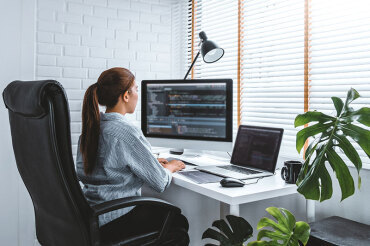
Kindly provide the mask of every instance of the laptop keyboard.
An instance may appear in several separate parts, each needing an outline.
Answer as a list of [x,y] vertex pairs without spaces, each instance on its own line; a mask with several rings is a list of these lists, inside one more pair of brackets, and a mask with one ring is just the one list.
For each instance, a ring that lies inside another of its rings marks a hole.
[[256,171],[249,169],[244,168],[233,165],[227,165],[225,166],[219,166],[217,167],[225,169],[227,170],[236,172],[244,174],[255,174],[260,173],[262,172]]

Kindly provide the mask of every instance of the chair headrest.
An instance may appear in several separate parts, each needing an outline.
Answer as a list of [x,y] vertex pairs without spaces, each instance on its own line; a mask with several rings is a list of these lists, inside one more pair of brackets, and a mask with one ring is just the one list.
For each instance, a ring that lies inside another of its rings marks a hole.
[[9,110],[15,113],[20,114],[27,117],[40,117],[44,115],[47,111],[45,103],[46,102],[45,98],[48,92],[48,88],[52,87],[57,88],[63,91],[63,87],[57,81],[51,80],[44,80],[40,81],[13,81],[4,89],[3,93],[3,97],[5,105]]

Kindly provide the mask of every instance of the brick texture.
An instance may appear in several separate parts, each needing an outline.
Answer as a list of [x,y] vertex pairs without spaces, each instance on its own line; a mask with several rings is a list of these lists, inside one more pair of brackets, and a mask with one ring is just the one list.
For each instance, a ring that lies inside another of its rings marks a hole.
[[[172,51],[171,36],[172,22],[171,24],[172,7],[176,1],[165,1],[155,0],[149,1],[129,0],[37,0],[37,30],[36,37],[37,47],[36,62],[37,66],[36,73],[37,79],[55,79],[62,83],[67,93],[71,114],[71,129],[73,144],[72,148],[75,156],[77,141],[81,131],[81,112],[83,97],[88,86],[95,82],[103,71],[109,68],[119,66],[130,69],[136,75],[136,82],[140,85],[142,79],[152,79],[171,78]],[[140,104],[138,104],[135,114],[129,116],[137,126],[140,126]]]

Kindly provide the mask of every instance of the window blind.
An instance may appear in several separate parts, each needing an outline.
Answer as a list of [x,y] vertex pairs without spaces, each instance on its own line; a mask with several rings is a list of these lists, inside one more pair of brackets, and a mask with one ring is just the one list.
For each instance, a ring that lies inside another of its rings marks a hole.
[[242,31],[241,41],[242,57],[241,87],[241,124],[284,128],[284,134],[280,152],[281,156],[297,158],[298,154],[295,147],[297,129],[293,128],[296,115],[304,112],[304,1],[300,0],[250,0],[244,1],[241,9],[242,17],[241,27]]
[[[335,112],[330,97],[337,96],[345,99],[348,89],[353,87],[363,96],[352,104],[356,108],[370,105],[370,14],[370,5],[367,0],[328,0],[324,1],[314,0],[260,0],[238,1],[194,1],[188,1],[187,68],[198,51],[199,31],[205,31],[209,37],[225,49],[225,56],[217,63],[207,64],[199,60],[195,66],[193,78],[229,77],[234,80],[234,133],[236,132],[237,112],[241,114],[241,124],[280,127],[285,129],[281,151],[282,156],[295,158],[299,157],[295,147],[296,134],[299,129],[294,129],[294,120],[297,114],[303,113],[306,106],[311,110],[319,110],[329,114]],[[237,110],[238,44],[241,52],[240,89],[240,108]],[[354,143],[365,163],[370,164],[366,154]],[[308,3],[308,27],[305,31],[305,3]],[[305,60],[305,36],[308,42],[306,55],[308,59]],[[240,2],[240,16],[238,16],[238,2]],[[305,64],[308,66],[307,73],[305,78]],[[305,89],[309,92],[305,100]],[[241,28],[238,36],[238,23]],[[305,88],[305,79],[309,83]]]
[[[368,0],[355,0],[351,1],[343,0],[328,0],[324,1],[316,0],[311,0],[309,11],[309,21],[310,31],[309,42],[310,46],[309,59],[309,78],[310,82],[309,105],[309,110],[319,110],[325,113],[334,114],[335,111],[334,106],[330,98],[336,96],[345,100],[347,91],[352,87],[356,89],[362,97],[354,101],[351,105],[356,109],[370,105],[370,5]],[[360,155],[365,164],[370,164],[369,160],[366,155],[354,141],[353,144],[359,151]]]
[[[216,1],[208,0],[195,0],[193,1],[189,1],[188,14],[188,41],[187,68],[189,68],[192,62],[192,56],[194,59],[199,49],[199,32],[204,31],[209,39],[225,50],[224,56],[221,59],[214,63],[205,63],[201,54],[194,66],[193,73],[188,78],[191,76],[195,79],[212,79],[229,78],[233,79],[234,84],[233,89],[233,122],[234,136],[237,130],[237,83],[238,29],[238,1],[232,0],[220,0]],[[191,32],[192,22],[192,8],[193,6],[194,20],[194,26],[193,33]],[[192,50],[192,37],[194,38]]]

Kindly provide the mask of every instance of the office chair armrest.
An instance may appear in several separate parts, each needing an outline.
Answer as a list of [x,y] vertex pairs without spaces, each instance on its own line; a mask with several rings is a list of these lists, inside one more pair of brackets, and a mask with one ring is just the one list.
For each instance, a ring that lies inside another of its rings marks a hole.
[[166,201],[159,199],[150,197],[146,197],[136,196],[134,197],[130,197],[118,199],[113,200],[94,205],[92,207],[96,216],[109,212],[119,209],[132,206],[139,205],[151,205],[160,206],[167,209],[172,211],[175,213],[181,213],[181,209],[177,207]]

